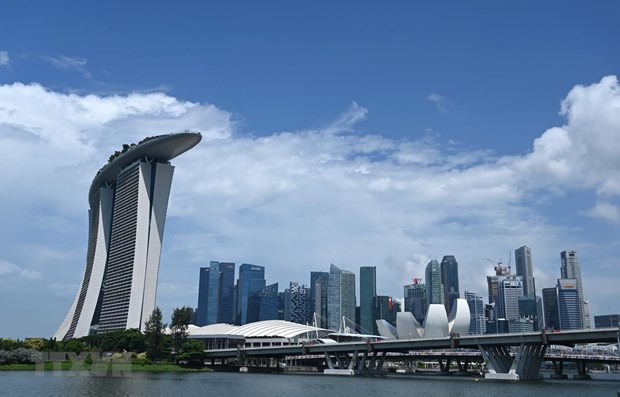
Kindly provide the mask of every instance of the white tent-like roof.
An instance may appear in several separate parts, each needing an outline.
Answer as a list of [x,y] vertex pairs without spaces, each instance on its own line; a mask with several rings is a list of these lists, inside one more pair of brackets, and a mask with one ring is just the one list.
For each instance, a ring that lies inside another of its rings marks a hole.
[[190,336],[211,336],[220,335],[241,336],[245,338],[293,338],[303,336],[307,334],[310,337],[316,337],[317,332],[322,335],[333,331],[306,325],[280,320],[269,320],[250,323],[242,326],[237,326],[226,324],[214,324],[201,327],[190,325],[188,329]]

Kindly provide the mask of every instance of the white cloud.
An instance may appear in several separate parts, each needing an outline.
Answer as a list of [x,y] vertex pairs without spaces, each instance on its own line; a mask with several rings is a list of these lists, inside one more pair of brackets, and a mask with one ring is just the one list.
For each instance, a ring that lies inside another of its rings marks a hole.
[[426,99],[434,104],[438,110],[442,112],[446,112],[446,109],[444,105],[445,99],[445,97],[437,93],[433,92],[431,92],[427,97]]
[[593,208],[586,212],[587,215],[606,221],[613,223],[618,224],[620,223],[620,209],[615,205],[607,203],[598,202]]
[[[194,303],[186,287],[180,296],[175,286],[196,286],[197,268],[215,259],[267,265],[267,277],[271,282],[308,281],[310,270],[327,270],[330,262],[352,271],[363,265],[377,265],[379,293],[400,296],[403,284],[415,276],[421,277],[428,260],[454,253],[461,265],[461,286],[485,295],[485,275],[492,271],[484,257],[500,257],[524,243],[534,250],[537,280],[553,280],[559,265],[558,252],[566,246],[574,229],[553,219],[531,203],[531,196],[554,198],[557,193],[584,190],[593,191],[601,201],[588,215],[613,221],[618,217],[616,200],[620,194],[618,170],[620,127],[618,81],[608,76],[595,85],[574,87],[561,106],[567,124],[549,129],[534,141],[531,152],[521,156],[495,157],[487,150],[469,151],[428,136],[403,141],[356,133],[356,125],[364,120],[368,110],[355,103],[333,122],[320,129],[273,133],[259,138],[239,134],[230,114],[214,106],[181,101],[164,93],[137,93],[106,96],[57,93],[35,84],[0,85],[0,170],[0,185],[12,187],[0,195],[0,216],[6,226],[0,227],[0,252],[14,262],[25,263],[29,251],[36,259],[36,269],[52,266],[52,284],[79,284],[85,250],[87,191],[94,174],[123,143],[135,142],[146,136],[187,129],[203,131],[202,143],[173,161],[176,166],[161,266],[159,300],[166,305]],[[69,254],[58,255],[58,246]],[[46,244],[57,249],[41,249]]]
[[55,68],[66,71],[75,71],[80,73],[86,78],[91,78],[92,76],[90,72],[85,68],[87,61],[86,59],[77,57],[70,57],[62,55],[57,56],[47,56],[42,58]]
[[9,55],[7,51],[0,51],[0,67],[3,66],[7,66],[10,64],[10,60]]
[[4,277],[12,274],[16,274],[25,278],[29,280],[39,280],[43,278],[42,274],[38,271],[33,270],[21,267],[15,264],[5,260],[0,259],[0,274]]

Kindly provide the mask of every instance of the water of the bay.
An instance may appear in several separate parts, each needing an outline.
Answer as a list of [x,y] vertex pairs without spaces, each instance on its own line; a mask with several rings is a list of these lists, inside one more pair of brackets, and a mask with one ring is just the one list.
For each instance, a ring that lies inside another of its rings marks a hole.
[[247,396],[258,397],[293,396],[297,397],[318,396],[358,397],[363,396],[385,396],[389,397],[412,396],[471,397],[475,396],[532,397],[536,396],[555,397],[579,396],[586,397],[616,396],[620,388],[620,382],[617,377],[613,380],[546,380],[534,382],[517,382],[493,381],[468,377],[404,376],[369,377],[281,374],[221,373],[216,372],[204,373],[133,373],[126,377],[111,377],[85,376],[65,372],[55,373],[51,372],[41,373],[21,371],[1,371],[0,376],[0,396],[48,396],[52,397],[103,396],[209,396],[226,397]]

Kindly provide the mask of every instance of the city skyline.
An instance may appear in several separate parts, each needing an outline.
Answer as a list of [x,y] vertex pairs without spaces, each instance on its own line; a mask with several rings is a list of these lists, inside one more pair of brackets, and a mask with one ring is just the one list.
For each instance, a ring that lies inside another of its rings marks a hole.
[[398,297],[413,277],[423,277],[428,262],[450,253],[458,260],[460,294],[467,290],[486,297],[486,276],[494,273],[485,258],[508,263],[507,253],[525,245],[531,248],[537,291],[557,285],[560,251],[577,250],[590,316],[620,312],[616,256],[620,239],[620,187],[619,54],[606,44],[620,33],[615,17],[620,11],[620,4],[545,2],[464,4],[406,3],[383,4],[322,2],[300,5],[264,3],[167,6],[156,2],[145,8],[118,2],[71,4],[36,1],[4,3],[0,15],[0,185],[0,300],[11,303],[0,308],[0,319],[20,318],[18,322],[0,321],[0,337],[52,336],[80,286],[88,244],[88,190],[94,174],[123,143],[137,142],[145,136],[186,130],[202,132],[203,143],[177,159],[167,218],[156,303],[168,319],[174,308],[197,303],[199,269],[216,258],[240,264],[248,260],[268,267],[268,279],[282,288],[308,269],[326,269],[331,262],[345,269],[376,265],[378,293]]

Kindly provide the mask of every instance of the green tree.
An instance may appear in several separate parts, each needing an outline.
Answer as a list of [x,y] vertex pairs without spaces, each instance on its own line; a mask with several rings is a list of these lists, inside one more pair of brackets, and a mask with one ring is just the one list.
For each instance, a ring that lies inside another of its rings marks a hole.
[[193,339],[188,339],[183,343],[182,348],[182,353],[177,356],[178,360],[182,365],[197,368],[204,366],[204,343],[201,341]]
[[64,344],[64,350],[67,351],[73,352],[77,354],[82,353],[80,352],[85,351],[85,347],[84,343],[77,339],[72,339]]
[[46,346],[47,345],[46,341],[42,338],[29,338],[31,339],[27,339],[24,343],[24,347],[30,349],[34,349],[39,351],[43,350]]
[[144,331],[146,352],[148,360],[157,360],[162,358],[164,354],[164,331],[167,324],[163,323],[161,310],[157,307],[156,307],[149,318],[145,323],[145,333]]
[[182,350],[183,343],[184,343],[188,335],[188,327],[191,321],[193,314],[193,308],[184,306],[183,307],[174,309],[172,315],[170,326],[172,334],[173,340],[173,345],[175,356]]

